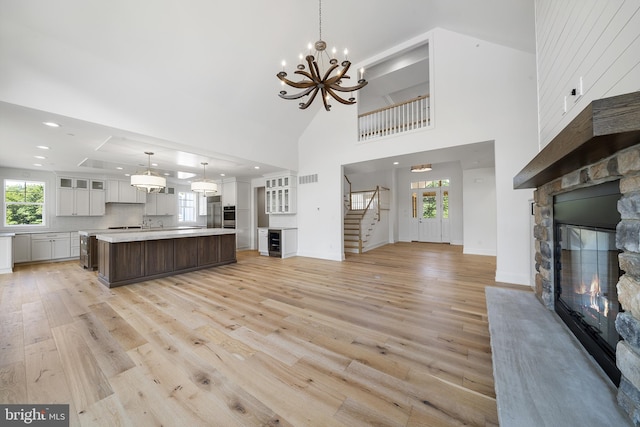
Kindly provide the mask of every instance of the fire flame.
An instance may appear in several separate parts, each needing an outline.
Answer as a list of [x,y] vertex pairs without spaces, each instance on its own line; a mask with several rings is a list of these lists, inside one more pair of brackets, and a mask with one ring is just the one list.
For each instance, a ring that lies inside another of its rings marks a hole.
[[[583,280],[580,284],[574,285],[576,294],[589,296],[589,303],[588,307],[600,313],[601,311],[604,317],[608,317],[610,306],[609,300],[601,294],[601,290],[598,275],[594,274],[588,289]],[[586,301],[584,301],[584,307],[587,307]]]
[[599,280],[598,276],[594,274],[591,284],[590,289],[590,305],[593,310],[599,311],[599,306],[598,301],[600,294],[600,289]]

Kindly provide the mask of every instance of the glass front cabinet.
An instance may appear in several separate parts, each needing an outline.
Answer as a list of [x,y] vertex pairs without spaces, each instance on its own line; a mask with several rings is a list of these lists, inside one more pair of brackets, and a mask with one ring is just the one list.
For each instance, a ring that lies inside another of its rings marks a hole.
[[296,209],[295,192],[296,194],[296,177],[291,175],[285,175],[287,176],[271,177],[266,179],[265,190],[265,208],[267,214],[290,214],[295,213]]

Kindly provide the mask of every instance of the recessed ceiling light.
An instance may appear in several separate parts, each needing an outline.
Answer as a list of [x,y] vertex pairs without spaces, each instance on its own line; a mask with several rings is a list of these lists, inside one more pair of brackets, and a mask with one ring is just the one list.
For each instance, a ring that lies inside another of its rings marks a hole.
[[162,175],[166,176],[170,176],[170,173],[166,172]]
[[43,122],[44,125],[51,127],[57,128],[61,126],[60,124],[53,122],[46,121],[48,122]]
[[42,159],[46,159],[46,158],[45,156],[41,156],[37,155],[35,156],[34,157],[34,158],[44,160]]
[[128,173],[124,174],[125,176],[129,177],[130,175],[131,174]]
[[33,165],[38,167],[42,167],[42,164],[36,163],[33,164]]
[[151,166],[157,167],[159,165],[156,163],[151,163]]
[[116,167],[117,170],[123,170],[123,167]]
[[227,176],[223,173],[220,173],[220,177],[221,175],[222,177]]
[[255,169],[257,170],[261,168],[258,166],[254,166],[254,170]]
[[37,146],[35,147],[43,150],[49,150],[50,148],[50,147],[42,145]]
[[400,162],[397,161],[393,162],[393,165],[398,165],[399,163]]

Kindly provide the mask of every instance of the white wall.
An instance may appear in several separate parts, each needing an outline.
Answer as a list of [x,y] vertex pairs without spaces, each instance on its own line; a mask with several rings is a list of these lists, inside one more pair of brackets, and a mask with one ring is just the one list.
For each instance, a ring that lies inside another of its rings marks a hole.
[[464,191],[463,196],[464,214],[464,253],[482,255],[496,255],[497,218],[495,168],[482,168],[480,169],[463,170],[463,185]]
[[434,127],[430,129],[364,143],[356,142],[357,128],[356,109],[337,105],[328,113],[320,110],[299,140],[299,175],[318,173],[319,182],[312,192],[300,185],[298,197],[299,254],[329,259],[342,259],[342,165],[362,161],[484,141],[495,141],[497,223],[496,251],[497,255],[496,280],[522,284],[529,284],[529,217],[522,214],[532,193],[528,190],[513,190],[513,177],[538,152],[535,55],[437,28],[422,38],[430,38],[433,58],[433,99]]
[[413,173],[406,169],[399,169],[397,174],[398,182],[397,195],[397,213],[399,233],[398,241],[417,241],[417,219],[412,217],[412,193],[419,191],[410,189],[410,183],[414,181],[425,181],[450,178],[450,186],[449,190],[450,232],[451,245],[463,245],[463,193],[462,170],[459,162],[448,162],[446,163],[434,164],[431,171],[419,173]]
[[[536,0],[536,21],[537,61],[539,85],[540,143],[543,148],[580,112],[593,100],[640,90],[640,3],[636,0],[567,0],[560,2],[553,0]],[[571,96],[571,90],[578,87],[581,76],[583,81],[583,97]],[[567,100],[567,112],[563,111],[565,96]]]

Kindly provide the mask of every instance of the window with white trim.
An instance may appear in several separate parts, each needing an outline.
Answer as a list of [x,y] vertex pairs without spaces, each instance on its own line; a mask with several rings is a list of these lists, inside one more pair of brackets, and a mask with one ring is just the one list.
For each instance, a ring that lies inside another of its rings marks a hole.
[[14,226],[45,226],[45,182],[4,179],[4,225],[9,227]]
[[196,223],[196,194],[193,192],[178,192],[178,223]]

